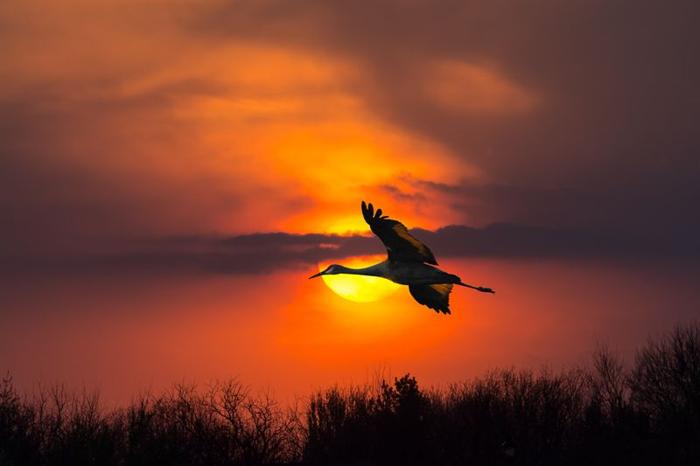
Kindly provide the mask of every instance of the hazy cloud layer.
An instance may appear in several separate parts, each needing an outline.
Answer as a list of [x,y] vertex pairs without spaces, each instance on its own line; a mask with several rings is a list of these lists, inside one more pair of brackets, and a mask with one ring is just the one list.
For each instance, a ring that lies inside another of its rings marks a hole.
[[[377,238],[366,236],[345,236],[322,234],[294,234],[277,232],[224,237],[201,236],[161,238],[123,243],[120,249],[108,252],[78,253],[59,255],[17,255],[4,258],[0,272],[11,275],[69,274],[152,274],[213,273],[236,274],[255,274],[290,269],[314,269],[319,263],[362,255],[384,255],[386,250]],[[444,227],[434,231],[413,229],[413,234],[428,244],[436,254],[438,260],[461,257],[511,259],[589,259],[623,263],[631,261],[644,263],[695,264],[700,256],[700,248],[688,249],[684,243],[657,243],[652,240],[640,238],[633,239],[593,232],[521,226],[512,224],[496,224],[483,228],[473,228],[457,225]]]
[[[198,30],[215,38],[252,36],[269,40],[285,40],[350,56],[363,63],[372,79],[362,91],[375,110],[395,123],[445,144],[453,152],[483,170],[488,180],[475,186],[471,182],[450,193],[449,200],[471,220],[523,222],[556,226],[621,229],[632,235],[641,227],[668,240],[700,231],[697,216],[692,214],[700,194],[700,136],[695,128],[700,106],[700,60],[700,30],[692,25],[700,18],[697,2],[644,0],[637,2],[580,1],[562,2],[552,0],[531,2],[480,1],[426,2],[307,2],[300,4],[269,2],[241,10],[240,3],[222,7],[200,24]],[[247,23],[249,16],[266,21]]]
[[[595,242],[597,255],[646,254],[652,249],[694,256],[700,231],[697,202],[700,197],[700,133],[696,130],[700,104],[699,7],[692,1],[463,1],[180,2],[175,8],[156,2],[50,2],[9,0],[0,7],[0,38],[5,62],[0,74],[0,205],[3,221],[0,252],[21,264],[36,256],[83,258],[115,250],[120,261],[168,262],[174,256],[127,256],[120,251],[125,238],[258,231],[320,231],[322,226],[355,217],[360,196],[391,205],[391,214],[413,226],[516,224],[506,235],[497,229],[469,230],[470,250],[459,249],[445,230],[436,231],[430,242],[447,253],[508,255],[563,254]],[[238,257],[222,245],[205,254],[176,251],[177,262],[233,270]],[[315,248],[280,252],[279,262],[314,262],[350,246]]]

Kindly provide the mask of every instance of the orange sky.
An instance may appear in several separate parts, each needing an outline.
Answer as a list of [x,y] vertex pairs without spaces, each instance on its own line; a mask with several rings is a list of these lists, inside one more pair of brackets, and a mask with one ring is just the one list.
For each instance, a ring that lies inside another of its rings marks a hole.
[[[315,389],[337,383],[370,383],[377,374],[394,375],[411,372],[427,385],[447,384],[485,373],[496,367],[562,368],[586,363],[599,344],[606,344],[629,360],[640,342],[673,326],[659,308],[683,309],[683,304],[700,298],[691,278],[674,273],[657,282],[658,288],[675,290],[665,293],[643,286],[656,272],[644,269],[636,272],[594,264],[446,260],[444,266],[468,279],[477,277],[500,288],[494,297],[461,289],[453,292],[451,317],[444,317],[415,304],[405,289],[376,303],[353,303],[336,296],[319,281],[306,281],[306,271],[275,273],[269,276],[209,277],[183,277],[167,280],[64,279],[35,284],[33,299],[18,289],[2,297],[18,311],[11,319],[3,318],[3,337],[0,364],[14,375],[20,385],[28,389],[39,383],[63,382],[74,388],[99,388],[106,403],[123,403],[146,390],[159,390],[181,381],[205,383],[212,380],[236,377],[255,390],[271,389],[281,400],[290,401]],[[693,318],[690,309],[677,319]]]
[[[164,233],[265,231],[269,230],[335,232],[365,229],[357,213],[358,197],[371,198],[414,226],[433,228],[465,219],[439,203],[419,209],[414,203],[401,203],[381,188],[391,185],[415,195],[415,189],[399,180],[414,178],[452,184],[468,179],[478,182],[486,176],[474,165],[464,162],[440,143],[400,127],[376,114],[366,94],[373,83],[360,61],[314,49],[249,38],[215,41],[188,34],[183,21],[208,9],[196,2],[165,12],[160,3],[93,2],[5,2],[3,15],[16,26],[5,60],[2,92],[7,100],[24,95],[34,98],[32,110],[50,115],[63,114],[60,128],[36,128],[42,137],[35,141],[22,141],[29,146],[51,143],[57,149],[49,162],[84,174],[115,189],[101,195],[105,203],[121,204],[138,202],[141,212],[129,213],[127,220],[140,229]],[[526,113],[537,106],[537,94],[487,64],[435,60],[423,70],[421,92],[439,106],[504,115]],[[67,197],[79,197],[85,193],[66,192]],[[157,223],[148,218],[156,209]]]
[[[110,400],[124,401],[140,389],[185,379],[203,380],[236,376],[258,387],[271,386],[287,397],[330,382],[365,381],[376,370],[411,371],[430,383],[445,383],[501,365],[575,364],[583,360],[599,340],[610,340],[626,354],[650,332],[693,316],[700,224],[688,209],[698,197],[696,109],[698,70],[687,45],[694,43],[679,11],[657,11],[643,0],[633,19],[603,2],[543,2],[535,8],[486,2],[459,2],[446,9],[427,2],[262,2],[126,0],[4,0],[0,5],[0,139],[3,143],[0,202],[5,225],[0,233],[0,371],[9,370],[24,384],[57,380],[100,387]],[[323,253],[324,244],[298,244],[303,234],[369,233],[358,208],[364,198],[410,227],[434,231],[439,263],[467,281],[496,288],[495,297],[456,289],[451,317],[440,316],[412,301],[405,289],[372,304],[351,303],[334,294],[320,281],[305,280],[320,262],[343,260]],[[250,235],[253,243],[269,232],[285,232],[280,250],[246,244],[236,235]],[[452,224],[478,230],[438,230]]]

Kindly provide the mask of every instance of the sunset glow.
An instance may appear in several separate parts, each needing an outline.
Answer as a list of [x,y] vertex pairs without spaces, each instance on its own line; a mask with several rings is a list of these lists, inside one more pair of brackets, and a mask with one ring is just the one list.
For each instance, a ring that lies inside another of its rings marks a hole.
[[[2,0],[0,12],[0,376],[8,371],[25,387],[57,380],[100,389],[108,402],[124,402],[134,393],[186,379],[201,382],[237,376],[254,390],[272,388],[285,402],[322,386],[370,379],[375,371],[415,373],[428,385],[447,384],[503,366],[556,367],[580,364],[600,342],[609,342],[629,359],[649,334],[697,316],[700,222],[694,208],[700,198],[698,100],[697,30],[680,8],[610,6],[607,2],[454,2],[270,1]],[[440,268],[470,284],[495,288],[495,296],[457,285],[450,296],[451,315],[440,314],[416,301],[406,287],[381,278],[341,275],[306,278],[333,263],[360,268],[386,259],[388,252],[359,210],[363,200],[374,204],[432,250]]]

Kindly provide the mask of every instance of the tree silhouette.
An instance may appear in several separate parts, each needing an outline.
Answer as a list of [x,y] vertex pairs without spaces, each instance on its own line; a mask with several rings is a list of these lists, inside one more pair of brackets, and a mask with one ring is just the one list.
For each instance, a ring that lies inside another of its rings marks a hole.
[[422,389],[411,374],[372,385],[330,388],[313,393],[304,409],[283,409],[268,395],[253,396],[237,381],[214,384],[204,389],[189,385],[178,385],[156,396],[143,396],[124,408],[111,411],[103,410],[95,393],[69,393],[60,385],[26,396],[18,393],[9,375],[0,380],[0,466],[67,465],[200,465],[215,466],[280,464],[525,465],[654,464],[700,465],[700,325],[684,325],[642,347],[629,368],[605,347],[593,354],[592,368],[558,372],[497,370],[474,380],[455,384],[443,390]]

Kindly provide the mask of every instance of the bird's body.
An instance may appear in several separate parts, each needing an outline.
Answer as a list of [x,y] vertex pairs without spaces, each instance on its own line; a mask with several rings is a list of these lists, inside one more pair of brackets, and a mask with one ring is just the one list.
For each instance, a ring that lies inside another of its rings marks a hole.
[[387,260],[381,262],[368,267],[357,269],[350,268],[343,266],[338,266],[339,273],[373,276],[385,278],[399,284],[406,285],[419,284],[423,285],[447,283],[459,284],[460,280],[456,275],[449,274],[435,267],[424,263],[393,261]]
[[495,293],[490,288],[480,287],[463,283],[458,276],[443,271],[433,266],[438,264],[429,248],[410,234],[405,226],[399,222],[382,215],[381,208],[375,212],[371,202],[368,206],[363,200],[362,213],[371,229],[382,241],[387,248],[388,258],[384,261],[365,268],[355,269],[336,264],[330,266],[309,278],[331,274],[349,274],[381,277],[403,285],[408,285],[411,294],[416,301],[437,311],[449,314],[449,295],[454,284],[484,292]]

